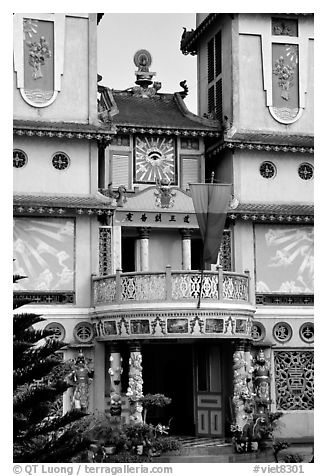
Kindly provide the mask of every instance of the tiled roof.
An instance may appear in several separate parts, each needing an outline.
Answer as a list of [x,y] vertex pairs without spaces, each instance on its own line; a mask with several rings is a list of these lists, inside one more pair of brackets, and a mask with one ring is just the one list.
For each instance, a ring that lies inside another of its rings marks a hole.
[[185,105],[178,94],[157,93],[152,97],[145,98],[134,95],[132,91],[113,91],[113,95],[119,111],[119,113],[113,117],[113,123],[117,126],[169,129],[218,132],[218,123],[195,115],[188,111]]
[[248,213],[273,214],[298,215],[313,215],[314,211],[314,204],[297,204],[277,203],[273,204],[267,203],[240,203],[237,208],[233,210],[233,213],[242,214]]
[[39,136],[60,137],[60,136],[70,138],[88,138],[86,139],[97,138],[99,139],[109,135],[116,133],[111,124],[104,124],[100,122],[97,124],[90,124],[66,122],[33,121],[23,120],[14,120],[13,125],[14,133],[18,135],[35,135]]
[[113,204],[115,201],[106,197],[99,193],[92,194],[78,195],[74,194],[74,195],[65,194],[61,195],[57,194],[35,193],[26,194],[22,193],[15,193],[14,195],[13,202],[14,206],[37,207],[44,207],[87,208],[113,208]]
[[259,131],[243,130],[241,131],[237,131],[234,133],[227,132],[225,139],[230,142],[241,142],[257,143],[275,145],[289,145],[297,147],[314,147],[314,136],[309,134],[279,134],[275,132],[265,131]]

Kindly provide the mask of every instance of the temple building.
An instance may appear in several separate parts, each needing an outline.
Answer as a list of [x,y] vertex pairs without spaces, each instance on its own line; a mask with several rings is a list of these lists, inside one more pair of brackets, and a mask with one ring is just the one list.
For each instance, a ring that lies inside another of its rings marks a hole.
[[236,270],[248,269],[252,282],[250,298],[256,307],[252,327],[252,346],[262,347],[268,360],[271,377],[270,399],[272,411],[283,411],[281,436],[299,438],[313,437],[313,349],[314,333],[313,310],[313,177],[314,173],[313,152],[313,47],[313,14],[196,14],[196,30],[184,32],[181,39],[181,51],[185,54],[197,55],[198,84],[198,113],[219,120],[224,130],[217,141],[206,150],[206,172],[214,171],[219,180],[233,183],[233,195],[238,204],[228,216],[231,221],[233,260]]
[[[103,84],[97,68],[97,26],[102,14],[14,14],[14,272],[28,277],[15,285],[15,296],[31,302],[22,308],[45,316],[47,325],[66,344],[62,358],[76,362],[76,389],[63,396],[63,412],[73,406],[121,417],[122,421],[139,421],[142,417],[142,395],[160,393],[172,398],[172,403],[153,417],[170,426],[173,434],[227,438],[269,411],[283,411],[283,437],[309,438],[313,436],[313,57],[313,19],[311,15],[197,14],[197,29],[182,34],[181,53],[198,55],[198,116],[188,110],[184,101],[189,89],[182,77],[178,93],[166,93],[151,68],[152,56],[146,49],[137,51],[131,61],[131,79],[135,70],[135,86],[126,90],[114,90]],[[230,190],[216,260],[203,269],[204,249],[191,184],[229,184]]]

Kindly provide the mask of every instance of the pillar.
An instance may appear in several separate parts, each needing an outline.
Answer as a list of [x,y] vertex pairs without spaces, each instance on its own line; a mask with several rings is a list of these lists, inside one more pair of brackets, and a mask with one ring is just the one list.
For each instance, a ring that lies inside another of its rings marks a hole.
[[118,225],[113,224],[112,231],[112,251],[113,249],[112,258],[112,272],[114,273],[117,269],[121,269],[121,227]]
[[138,227],[140,250],[140,271],[148,271],[149,269],[149,238],[150,228],[148,227],[140,227],[139,229]]
[[236,434],[240,435],[241,439],[246,442],[251,440],[251,433],[253,420],[254,402],[253,396],[252,373],[253,371],[249,341],[241,340],[236,343],[235,351],[233,355],[233,402],[234,416],[233,431],[237,432]]
[[139,342],[136,341],[130,344],[129,372],[129,384],[128,389],[126,394],[129,398],[130,404],[130,419],[131,423],[142,422],[142,413],[143,407],[140,402],[140,398],[143,397],[143,389],[142,366],[142,360],[141,347]]
[[114,343],[110,343],[110,364],[109,368],[110,382],[110,413],[112,417],[120,417],[122,408],[121,395],[121,385],[122,363],[122,358],[119,349],[118,344]]
[[94,391],[94,409],[102,413],[105,411],[105,345],[103,342],[99,342],[95,341],[94,354],[94,369],[95,369],[93,385]]
[[181,229],[180,231],[182,238],[182,269],[185,270],[191,270],[191,236],[192,230],[188,229]]

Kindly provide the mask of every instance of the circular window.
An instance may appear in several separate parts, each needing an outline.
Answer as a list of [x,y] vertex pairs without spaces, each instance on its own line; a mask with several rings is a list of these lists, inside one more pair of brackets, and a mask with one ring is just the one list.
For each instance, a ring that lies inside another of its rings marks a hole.
[[60,341],[63,341],[65,337],[65,331],[64,327],[60,324],[55,322],[51,323],[49,323],[45,328],[45,330],[53,332],[53,338],[54,338]]
[[13,152],[13,167],[17,168],[21,168],[25,166],[27,163],[27,157],[26,153],[21,150],[17,149],[14,149]]
[[309,180],[313,178],[314,166],[308,163],[303,163],[299,166],[298,171],[298,173],[299,177],[303,180]]
[[273,329],[273,335],[275,339],[279,342],[283,342],[281,343],[287,342],[291,339],[292,335],[292,330],[291,326],[287,323],[283,322],[279,322],[281,323],[276,324]]
[[257,342],[263,340],[265,336],[266,335],[264,326],[261,323],[257,322],[253,322],[252,327],[251,333],[253,341]]
[[260,166],[260,172],[261,176],[267,179],[273,178],[276,175],[277,171],[275,166],[272,162],[264,161]]
[[66,169],[69,165],[70,164],[70,160],[68,156],[64,153],[63,152],[59,152],[55,154],[52,159],[52,164],[54,168],[58,170],[62,170]]
[[314,339],[314,324],[310,322],[307,322],[302,325],[299,331],[300,336],[303,341],[307,343],[313,343]]
[[74,331],[74,335],[76,339],[80,342],[85,343],[92,341],[94,335],[93,328],[91,324],[87,322],[82,322],[75,327]]

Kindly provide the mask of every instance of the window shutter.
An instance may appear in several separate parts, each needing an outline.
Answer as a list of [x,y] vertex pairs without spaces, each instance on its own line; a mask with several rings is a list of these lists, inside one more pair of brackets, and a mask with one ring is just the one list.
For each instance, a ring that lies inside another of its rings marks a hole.
[[218,119],[222,124],[223,116],[222,97],[222,79],[219,79],[216,84],[216,102],[215,100],[216,108],[216,119]]
[[215,108],[215,102],[214,89],[214,85],[208,89],[208,113],[214,112]]
[[207,50],[208,68],[208,83],[210,83],[214,78],[214,40],[212,39],[208,42],[207,46]]
[[219,31],[215,36],[215,75],[216,77],[220,75],[222,71],[222,58],[221,39],[221,31]]
[[113,188],[117,188],[121,185],[123,185],[127,188],[130,188],[129,183],[129,156],[121,155],[117,155],[113,154],[111,161],[111,180]]
[[189,183],[195,183],[199,181],[199,166],[198,157],[188,157],[182,159],[182,188],[185,189],[189,188]]

